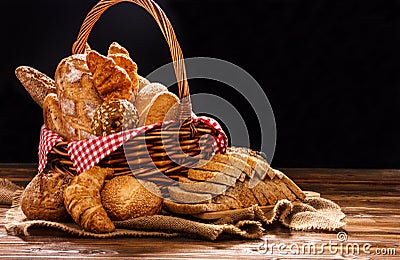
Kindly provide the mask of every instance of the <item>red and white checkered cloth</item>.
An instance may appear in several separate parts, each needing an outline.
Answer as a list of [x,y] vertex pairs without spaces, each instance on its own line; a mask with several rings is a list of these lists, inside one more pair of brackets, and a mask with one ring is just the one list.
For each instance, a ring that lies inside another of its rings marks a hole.
[[[67,150],[72,162],[78,173],[80,173],[88,170],[100,162],[105,157],[109,155],[130,139],[135,137],[146,131],[162,125],[166,126],[177,121],[170,121],[166,122],[162,122],[109,135],[108,136],[78,141],[68,141]],[[39,150],[39,164],[38,168],[39,172],[43,171],[47,163],[47,155],[48,153],[56,143],[62,141],[62,137],[42,126],[40,137]],[[217,131],[218,135],[214,137],[213,149],[215,153],[225,153],[228,142],[227,136],[217,121],[211,118],[201,116],[203,117],[194,117],[191,119],[195,122],[201,121]]]

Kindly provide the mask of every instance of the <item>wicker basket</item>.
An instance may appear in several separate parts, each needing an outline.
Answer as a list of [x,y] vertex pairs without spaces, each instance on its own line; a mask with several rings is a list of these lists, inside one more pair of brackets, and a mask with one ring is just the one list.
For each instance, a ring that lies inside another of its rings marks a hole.
[[[124,145],[99,162],[98,166],[114,168],[115,175],[133,174],[151,180],[157,180],[163,182],[168,182],[186,174],[187,168],[201,159],[206,159],[213,154],[213,136],[217,135],[216,131],[208,125],[200,121],[193,122],[191,115],[191,106],[188,86],[182,52],[177,40],[173,29],[168,19],[158,5],[151,0],[102,0],[90,11],[84,21],[72,50],[73,54],[84,53],[85,46],[89,35],[95,23],[108,8],[121,2],[129,2],[137,4],[147,10],[153,17],[159,26],[169,46],[173,62],[178,85],[180,102],[179,107],[179,121],[165,126],[160,126],[147,131],[140,135],[127,141]],[[46,167],[58,171],[66,172],[75,175],[76,171],[67,152],[67,141],[63,141],[56,144],[48,155],[48,163]],[[164,178],[160,178],[160,173],[164,174]]]

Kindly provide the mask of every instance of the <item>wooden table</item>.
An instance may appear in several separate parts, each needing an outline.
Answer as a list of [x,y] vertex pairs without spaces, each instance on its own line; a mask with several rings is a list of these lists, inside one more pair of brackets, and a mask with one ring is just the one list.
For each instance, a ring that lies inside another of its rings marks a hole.
[[[392,259],[400,256],[400,170],[360,170],[338,169],[281,169],[303,189],[319,192],[322,197],[333,200],[340,205],[347,216],[345,230],[347,234],[347,240],[339,241],[336,233],[293,232],[279,226],[267,231],[264,237],[259,240],[228,239],[224,238],[214,242],[182,238],[168,239],[137,239],[133,238],[99,239],[89,239],[65,237],[53,237],[39,236],[24,238],[7,235],[4,226],[4,215],[8,208],[4,206],[0,208],[0,258],[6,257],[17,258],[27,257],[50,258],[78,258],[93,257],[98,258],[129,257],[162,259],[191,258],[223,259],[228,258],[254,258],[265,259],[273,257],[277,259],[342,259],[346,258],[357,259],[379,258]],[[0,164],[0,177],[5,177],[20,184],[26,184],[35,174],[35,164]]]

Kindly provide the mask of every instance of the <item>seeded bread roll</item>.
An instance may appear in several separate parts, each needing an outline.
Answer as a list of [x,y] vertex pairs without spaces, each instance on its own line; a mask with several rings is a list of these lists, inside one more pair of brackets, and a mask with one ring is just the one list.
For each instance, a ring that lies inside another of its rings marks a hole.
[[136,109],[132,103],[126,100],[118,99],[111,99],[113,100],[105,101],[96,111],[93,117],[91,126],[94,134],[98,136],[104,136],[125,130],[135,128],[138,124],[139,119],[138,114]]
[[163,200],[161,196],[161,192],[157,185],[153,183],[144,181],[139,181],[132,176],[119,176],[112,179],[105,185],[101,193],[101,197],[103,206],[112,220],[123,220],[145,216],[154,215],[160,212]]

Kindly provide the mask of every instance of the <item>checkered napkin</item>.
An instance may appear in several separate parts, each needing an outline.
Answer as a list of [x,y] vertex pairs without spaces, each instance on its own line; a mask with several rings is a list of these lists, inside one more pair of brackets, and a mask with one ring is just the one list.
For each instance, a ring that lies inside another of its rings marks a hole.
[[[84,172],[97,164],[105,157],[109,155],[123,145],[126,141],[139,135],[148,130],[161,126],[161,125],[166,126],[177,121],[169,121],[167,122],[162,122],[116,133],[107,136],[78,141],[68,141],[67,150],[72,162],[78,173]],[[57,134],[47,129],[43,126],[41,130],[39,148],[39,162],[38,171],[42,173],[47,163],[47,155],[56,143],[61,141],[64,139]],[[195,122],[201,121],[210,127],[216,130],[218,134],[214,138],[213,148],[215,153],[225,153],[228,142],[227,137],[218,122],[214,119],[202,116],[203,117],[197,117],[195,116],[191,119]]]

